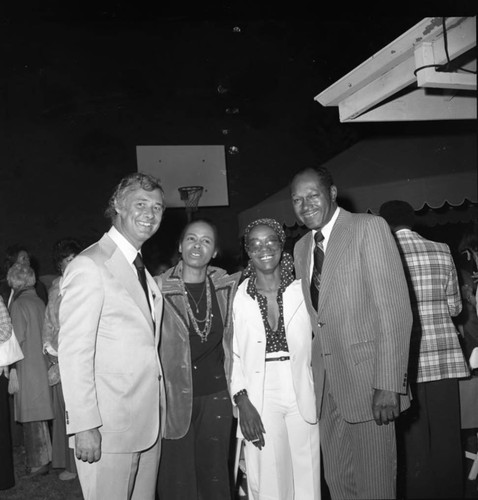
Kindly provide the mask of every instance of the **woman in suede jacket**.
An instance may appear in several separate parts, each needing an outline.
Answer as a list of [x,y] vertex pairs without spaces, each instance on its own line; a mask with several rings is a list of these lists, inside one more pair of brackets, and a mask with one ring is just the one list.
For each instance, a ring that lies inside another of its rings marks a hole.
[[179,248],[181,258],[177,265],[164,272],[157,280],[163,295],[164,307],[161,329],[160,357],[163,369],[166,389],[166,423],[163,432],[162,449],[158,480],[158,498],[169,500],[206,498],[210,500],[226,500],[232,498],[228,464],[233,416],[229,388],[231,369],[232,335],[232,303],[241,274],[229,275],[223,269],[208,265],[217,254],[217,231],[212,223],[203,219],[190,221],[181,234]]

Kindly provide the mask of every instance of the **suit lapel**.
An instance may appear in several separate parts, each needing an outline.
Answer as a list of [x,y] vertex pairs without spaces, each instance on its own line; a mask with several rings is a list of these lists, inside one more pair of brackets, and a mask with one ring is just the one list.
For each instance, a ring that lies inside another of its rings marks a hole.
[[159,288],[156,282],[149,272],[150,271],[146,270],[147,281],[151,291],[153,300],[153,307],[155,315],[155,336],[157,336],[162,317],[162,305],[163,299]]
[[303,278],[305,277],[307,282],[307,286],[310,287],[311,277],[311,265],[312,253],[311,249],[312,243],[312,231],[308,232],[305,242],[305,258],[302,264],[302,274]]
[[165,273],[161,280],[161,292],[165,303],[168,304],[175,319],[179,324],[180,328],[175,329],[183,339],[188,339],[189,335],[189,321],[184,299],[182,294],[179,290],[178,283],[179,282],[182,270],[181,263]]
[[138,278],[133,269],[129,264],[121,251],[116,247],[110,259],[105,262],[105,265],[114,277],[115,276],[124,287],[141,310],[141,311],[153,330],[153,325],[151,313],[145,295]]
[[231,316],[232,309],[233,295],[236,290],[239,277],[239,273],[232,275],[225,274],[217,278],[215,276],[219,271],[214,269],[210,276],[214,284],[219,307],[221,312],[224,327],[225,331],[229,326],[232,320],[232,314]]
[[334,225],[328,242],[323,265],[322,272],[319,296],[318,312],[319,317],[327,302],[330,295],[329,290],[334,281],[335,271],[342,258],[343,254],[350,243],[351,235],[347,221],[349,214],[341,208],[338,217]]
[[302,285],[302,290],[311,319],[314,324],[317,324],[318,319],[317,316],[317,312],[312,304],[310,295],[311,273],[311,265],[312,253],[311,249],[312,243],[312,231],[309,231],[303,238],[301,241],[302,247],[296,256],[298,260],[297,264],[300,274]]
[[284,309],[284,324],[287,333],[288,327],[290,322],[301,305],[304,301],[302,294],[296,292],[296,286],[302,286],[298,283],[294,282],[285,290],[284,295],[283,305]]

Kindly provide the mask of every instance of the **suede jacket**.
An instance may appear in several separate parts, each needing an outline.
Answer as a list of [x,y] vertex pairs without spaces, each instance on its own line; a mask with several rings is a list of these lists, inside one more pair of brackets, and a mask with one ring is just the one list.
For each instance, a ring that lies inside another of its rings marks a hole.
[[[170,439],[179,439],[187,433],[191,420],[193,399],[192,368],[189,337],[189,322],[182,292],[180,286],[180,278],[182,274],[182,260],[177,265],[171,268],[156,278],[164,299],[164,310],[161,327],[162,337],[159,351],[164,373],[167,406],[166,421],[163,437]],[[211,266],[207,267],[207,275],[211,278],[216,294],[224,327],[223,340],[225,374],[229,388],[232,366],[232,303],[239,283],[241,272],[230,275],[223,269]]]

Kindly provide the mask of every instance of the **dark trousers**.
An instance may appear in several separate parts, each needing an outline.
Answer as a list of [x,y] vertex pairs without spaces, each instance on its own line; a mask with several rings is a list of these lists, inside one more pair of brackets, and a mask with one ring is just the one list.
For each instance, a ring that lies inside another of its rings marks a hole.
[[411,384],[411,389],[413,398],[411,407],[401,415],[397,422],[398,472],[398,498],[414,499],[419,498],[435,499],[444,498],[450,499],[463,498],[464,492],[463,450],[461,440],[461,431],[458,379],[445,379],[443,380]]
[[228,462],[232,423],[232,407],[228,391],[225,390],[215,394],[193,398],[192,417],[190,427],[186,435],[179,439],[163,439],[159,471],[158,490],[159,500],[231,500],[231,491],[230,470]]
[[65,403],[63,395],[61,382],[53,386],[52,390],[54,417],[51,428],[52,452],[52,468],[64,468],[66,471],[76,473],[77,471],[74,450],[69,447],[69,438],[66,431],[65,410]]
[[0,377],[0,490],[9,489],[15,485],[13,454],[10,420],[10,415],[8,387],[8,381],[3,374]]

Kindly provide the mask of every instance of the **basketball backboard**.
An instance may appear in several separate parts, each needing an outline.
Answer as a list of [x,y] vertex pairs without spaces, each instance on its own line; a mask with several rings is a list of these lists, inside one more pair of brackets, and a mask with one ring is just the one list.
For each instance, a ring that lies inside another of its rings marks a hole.
[[178,208],[186,206],[181,198],[178,188],[185,186],[203,186],[204,190],[199,201],[199,207],[229,206],[225,151],[223,145],[180,145],[178,146],[136,146],[138,171],[153,175],[160,180],[165,192],[165,202],[167,207]]

